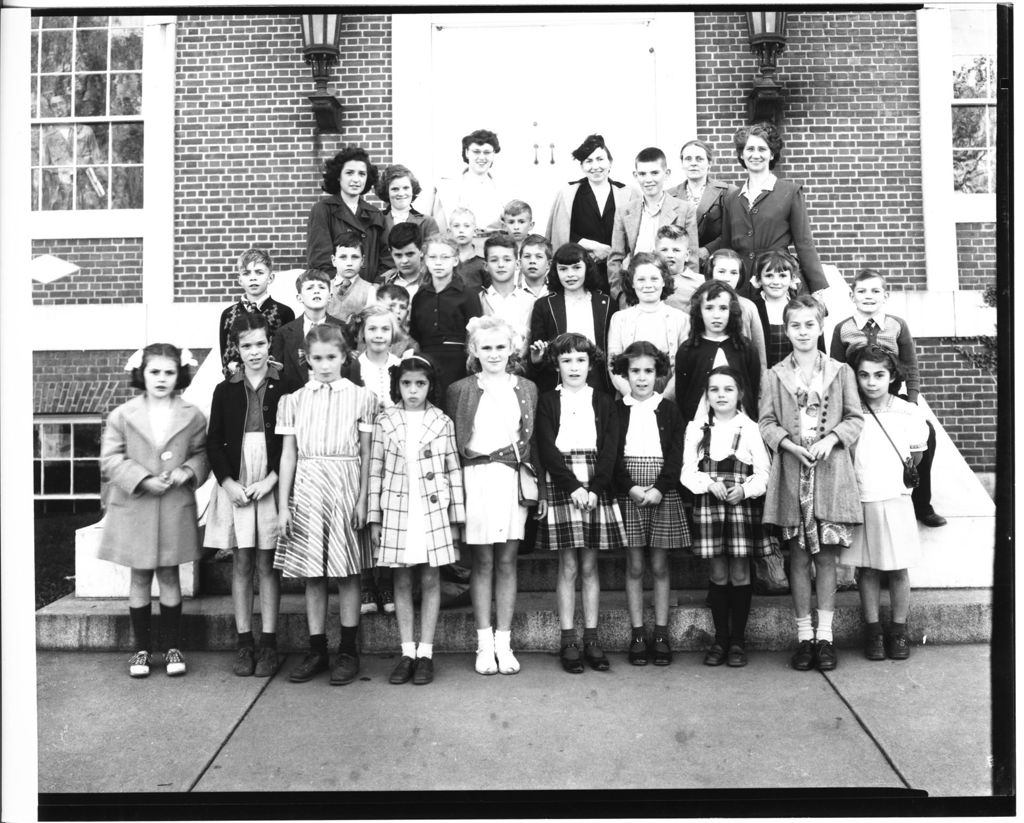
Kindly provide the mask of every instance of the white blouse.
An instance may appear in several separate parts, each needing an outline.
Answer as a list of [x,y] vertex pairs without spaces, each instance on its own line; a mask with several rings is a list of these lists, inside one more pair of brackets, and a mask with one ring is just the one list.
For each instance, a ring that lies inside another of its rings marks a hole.
[[592,297],[590,293],[585,291],[586,299],[581,299],[565,296],[566,320],[566,330],[584,335],[591,341],[596,343]]
[[577,391],[565,390],[564,386],[560,385],[556,388],[561,397],[559,431],[554,445],[562,452],[567,452],[573,449],[595,449],[597,443],[596,420],[593,405],[593,388],[587,385]]
[[399,365],[400,360],[396,355],[389,353],[384,366],[378,366],[368,359],[367,353],[363,351],[359,356],[360,371],[364,386],[374,393],[382,409],[391,407],[395,405],[390,394],[391,381],[389,371],[390,367]]
[[508,446],[518,437],[521,416],[518,398],[514,390],[518,380],[512,375],[506,375],[506,380],[493,383],[483,381],[478,375],[483,392],[474,418],[473,429],[467,448],[476,453],[486,455]]
[[[730,454],[736,431],[740,431],[740,439],[735,454],[737,460],[751,466],[753,471],[743,484],[745,498],[759,497],[766,493],[770,467],[770,459],[757,424],[742,412],[738,412],[732,419],[725,421],[716,420],[711,429],[710,458],[717,461],[726,459]],[[695,494],[705,494],[713,481],[709,474],[699,469],[700,461],[699,449],[703,434],[703,423],[695,420],[688,424],[684,441],[683,467],[680,478],[681,483]]]
[[654,393],[648,398],[639,402],[630,395],[623,398],[623,403],[630,408],[629,426],[626,433],[624,447],[624,457],[663,457],[659,432],[655,412],[663,398],[660,393]]
[[[898,498],[902,495],[910,495],[912,491],[903,484],[901,460],[925,449],[928,432],[923,412],[915,405],[898,397],[892,396],[886,409],[876,412],[878,423],[868,410],[864,408],[864,426],[854,448],[854,466],[862,502],[874,502]],[[897,448],[896,450],[886,437],[886,433]]]

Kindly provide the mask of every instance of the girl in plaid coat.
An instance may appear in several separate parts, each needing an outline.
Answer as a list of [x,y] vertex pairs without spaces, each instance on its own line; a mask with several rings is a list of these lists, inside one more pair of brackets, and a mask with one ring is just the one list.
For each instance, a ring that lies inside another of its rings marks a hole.
[[770,466],[769,457],[757,424],[741,410],[744,381],[740,373],[731,367],[721,366],[710,370],[705,393],[708,407],[707,419],[702,424],[699,415],[687,426],[681,481],[694,495],[695,554],[710,560],[709,602],[715,629],[715,640],[703,660],[706,665],[717,666],[725,662],[734,667],[745,666],[744,633],[750,609],[752,589],[749,578],[749,557],[766,555],[771,549],[771,537],[762,526],[762,499],[766,492]]
[[[600,586],[597,571],[597,552],[624,546],[626,537],[620,511],[611,489],[619,441],[618,415],[611,396],[586,384],[591,368],[601,368],[598,349],[588,337],[571,331],[557,336],[549,345],[546,352],[559,374],[560,386],[542,395],[537,408],[537,439],[539,460],[546,472],[546,517],[548,546],[559,552],[559,569],[556,590],[561,632],[561,663],[567,673],[582,673],[584,660],[596,671],[607,671],[610,663],[598,644],[597,627]],[[582,573],[582,601],[584,616],[584,648],[581,656],[574,625],[576,579]]]
[[[402,656],[388,681],[395,685],[413,680],[414,685],[426,685],[433,680],[432,643],[440,605],[439,567],[454,562],[458,556],[455,546],[465,515],[462,474],[452,421],[437,408],[437,373],[432,361],[407,351],[399,365],[390,368],[390,396],[398,404],[385,410],[377,417],[371,446],[368,521],[378,566],[394,567],[394,590]],[[413,643],[414,613],[412,590],[413,570],[419,568],[422,597],[420,645]]]

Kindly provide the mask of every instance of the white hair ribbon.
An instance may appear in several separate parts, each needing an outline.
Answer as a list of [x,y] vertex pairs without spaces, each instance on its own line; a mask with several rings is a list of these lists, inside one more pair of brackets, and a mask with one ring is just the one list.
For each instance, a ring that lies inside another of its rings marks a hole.
[[124,370],[129,372],[141,367],[143,363],[143,350],[140,348],[135,351],[130,357],[124,366]]

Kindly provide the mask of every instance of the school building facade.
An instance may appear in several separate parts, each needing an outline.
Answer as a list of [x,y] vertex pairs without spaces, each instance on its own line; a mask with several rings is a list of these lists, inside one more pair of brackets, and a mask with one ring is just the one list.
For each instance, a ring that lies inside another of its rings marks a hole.
[[[659,145],[671,157],[675,183],[682,179],[677,158],[682,142],[697,136],[715,148],[712,176],[740,181],[730,137],[747,119],[747,96],[756,70],[743,11],[487,14],[345,14],[340,59],[330,84],[343,105],[341,134],[317,134],[307,96],[314,91],[309,68],[303,63],[299,14],[55,17],[5,10],[5,73],[5,114],[26,113],[20,128],[5,125],[5,219],[18,221],[18,248],[4,250],[5,265],[32,272],[29,341],[33,386],[35,499],[58,505],[90,506],[99,494],[98,441],[104,415],[131,395],[122,366],[132,351],[148,342],[168,340],[203,355],[216,346],[216,318],[236,296],[235,265],[239,254],[253,244],[270,250],[279,273],[303,267],[306,215],[318,196],[322,163],[345,144],[363,144],[377,164],[404,163],[421,179],[427,208],[433,180],[461,170],[459,136],[479,127],[495,130],[503,142],[494,172],[523,183],[540,227],[560,182],[581,176],[568,154],[589,132],[603,133],[614,153],[613,179],[631,183],[632,156],[645,145]],[[907,318],[918,344],[924,397],[974,471],[995,470],[996,379],[959,351],[984,352],[976,336],[994,334],[995,313],[984,293],[995,284],[995,7],[935,7],[831,12],[823,8],[791,13],[777,77],[785,88],[781,177],[803,181],[819,256],[847,278],[864,265],[889,274],[892,312]],[[63,178],[53,170],[63,146],[79,167]],[[24,207],[11,215],[12,196]]]

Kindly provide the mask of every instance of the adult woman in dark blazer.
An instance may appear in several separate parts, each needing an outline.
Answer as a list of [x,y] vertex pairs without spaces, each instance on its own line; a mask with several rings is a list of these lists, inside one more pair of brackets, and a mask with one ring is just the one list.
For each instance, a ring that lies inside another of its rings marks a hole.
[[364,200],[363,195],[372,190],[378,179],[377,167],[369,160],[367,152],[359,147],[351,146],[344,149],[326,163],[321,188],[329,195],[320,199],[311,209],[307,225],[307,244],[306,248],[307,268],[325,271],[333,277],[336,270],[331,260],[335,252],[337,238],[346,232],[355,232],[361,239],[363,258],[362,277],[372,283],[377,276],[394,265],[387,242],[385,218],[381,211]]
[[695,208],[699,244],[698,263],[702,271],[711,254],[721,246],[721,239],[723,215],[723,203],[725,195],[732,186],[710,177],[710,168],[714,157],[710,145],[698,138],[685,142],[680,151],[680,158],[687,181],[668,190],[668,194],[692,204]]
[[789,250],[794,247],[806,287],[813,293],[828,286],[811,234],[801,183],[778,179],[772,172],[782,152],[783,142],[775,127],[768,122],[738,129],[734,138],[736,153],[740,163],[747,171],[747,178],[742,187],[727,191],[723,201],[724,215],[720,245],[740,253],[748,279],[753,275],[753,265],[758,255],[769,250]]
[[[529,342],[529,377],[536,383],[540,393],[554,389],[557,383],[557,375],[544,355],[548,343],[560,334],[567,332],[578,332],[593,340],[602,353],[606,352],[608,331],[615,306],[608,294],[598,289],[595,262],[589,253],[581,244],[567,243],[559,247],[554,254],[547,279],[549,293],[534,303],[531,319]],[[611,384],[604,364],[592,364],[588,384],[597,389],[610,392]],[[577,305],[588,303],[593,326],[580,327],[571,321],[572,303],[567,309],[567,301],[572,301]],[[563,267],[563,275],[570,284],[568,289],[559,274],[559,266]],[[582,278],[578,267],[581,262],[583,266]],[[582,279],[582,288],[577,284]],[[572,269],[567,275],[565,269]]]
[[602,292],[609,293],[607,265],[616,210],[626,204],[631,196],[630,190],[623,184],[610,179],[612,156],[601,135],[591,134],[571,154],[580,164],[585,177],[569,183],[558,192],[551,210],[547,230],[547,237],[555,250],[567,243],[578,243],[592,255],[596,263],[597,286]]
[[384,209],[386,237],[396,223],[408,222],[420,226],[420,240],[440,232],[435,218],[421,214],[412,205],[413,201],[421,192],[421,186],[417,178],[409,168],[399,164],[393,164],[382,173],[376,188],[376,194],[385,205]]

